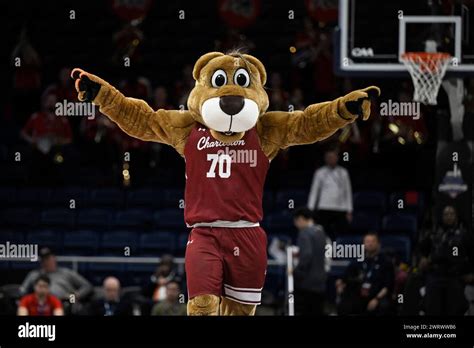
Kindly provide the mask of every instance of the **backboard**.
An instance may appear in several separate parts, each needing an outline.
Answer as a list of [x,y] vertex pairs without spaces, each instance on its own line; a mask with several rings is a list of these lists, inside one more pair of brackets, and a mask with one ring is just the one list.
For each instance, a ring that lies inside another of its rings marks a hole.
[[406,52],[422,52],[427,50],[427,42],[435,43],[435,51],[448,53],[453,57],[447,69],[447,76],[462,76],[474,74],[474,0],[403,0],[391,1],[369,0],[340,0],[339,7],[339,29],[337,33],[336,48],[336,70],[343,75],[374,75],[385,76],[406,74],[406,69],[400,59],[402,54]]

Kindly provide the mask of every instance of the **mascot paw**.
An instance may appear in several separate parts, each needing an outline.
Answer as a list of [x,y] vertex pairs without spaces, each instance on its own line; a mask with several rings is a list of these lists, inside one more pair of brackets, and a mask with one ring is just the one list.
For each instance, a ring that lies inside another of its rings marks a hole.
[[375,86],[371,86],[361,90],[357,90],[350,93],[343,97],[345,107],[350,114],[354,117],[362,117],[365,121],[370,117],[371,102],[375,100],[379,96],[381,92],[379,88]]
[[251,316],[255,315],[256,305],[251,305],[239,303],[223,297],[221,300],[220,310],[220,314],[226,316]]
[[75,87],[78,93],[78,99],[81,101],[91,102],[95,99],[98,94],[101,87],[100,79],[93,75],[87,73],[81,69],[76,68],[71,72],[71,76],[75,81]]
[[188,301],[187,310],[189,316],[200,316],[219,315],[219,307],[220,297],[213,295],[200,295],[193,298]]

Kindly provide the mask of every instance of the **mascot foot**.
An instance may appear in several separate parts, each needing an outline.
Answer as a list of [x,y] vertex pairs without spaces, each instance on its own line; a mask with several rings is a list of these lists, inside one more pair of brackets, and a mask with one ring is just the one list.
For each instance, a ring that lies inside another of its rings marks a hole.
[[229,316],[251,316],[255,315],[256,307],[255,305],[244,304],[222,297],[220,308],[220,315]]
[[187,306],[187,314],[190,316],[217,316],[219,313],[219,297],[215,295],[199,295],[189,300]]

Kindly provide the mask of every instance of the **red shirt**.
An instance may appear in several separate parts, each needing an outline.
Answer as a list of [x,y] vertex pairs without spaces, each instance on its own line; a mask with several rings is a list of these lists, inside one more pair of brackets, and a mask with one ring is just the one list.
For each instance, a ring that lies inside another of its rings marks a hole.
[[27,122],[23,129],[25,133],[31,136],[40,138],[46,136],[59,136],[63,138],[70,139],[72,138],[72,134],[70,125],[66,117],[60,116],[54,116],[53,118],[49,118],[46,113],[42,112],[37,112],[32,115]]
[[32,293],[21,298],[19,306],[27,308],[29,316],[52,316],[55,309],[62,309],[62,304],[59,299],[52,295],[47,295],[46,299],[45,299],[44,303],[40,304],[36,295],[36,294]]
[[263,217],[262,202],[264,181],[269,167],[269,160],[261,148],[256,129],[254,128],[246,132],[242,139],[229,144],[224,144],[214,138],[207,127],[198,124],[191,132],[186,144],[184,151],[186,166],[185,215],[186,224],[191,225],[201,222],[212,222],[218,220],[230,221],[234,222],[241,220],[252,222],[259,222]]

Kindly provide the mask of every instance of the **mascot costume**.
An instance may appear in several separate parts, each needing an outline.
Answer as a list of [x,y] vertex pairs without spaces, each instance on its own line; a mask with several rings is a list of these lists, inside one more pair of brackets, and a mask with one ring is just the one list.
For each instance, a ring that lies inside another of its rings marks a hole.
[[371,99],[380,95],[380,89],[374,86],[355,91],[332,101],[310,105],[303,111],[267,111],[269,100],[264,87],[267,78],[264,65],[256,58],[248,54],[211,52],[199,58],[193,69],[193,77],[196,81],[187,101],[188,110],[153,110],[145,101],[126,97],[103,79],[79,69],[74,69],[71,75],[75,82],[79,100],[92,102],[100,107],[100,111],[116,123],[126,133],[141,140],[158,142],[170,145],[184,158],[186,169],[185,210],[184,215],[187,226],[192,228],[187,244],[185,262],[188,291],[188,315],[254,315],[256,307],[260,302],[267,267],[266,234],[259,224],[263,217],[262,206],[263,185],[270,162],[280,150],[293,145],[308,144],[327,138],[336,131],[360,117],[366,120],[370,114]]

